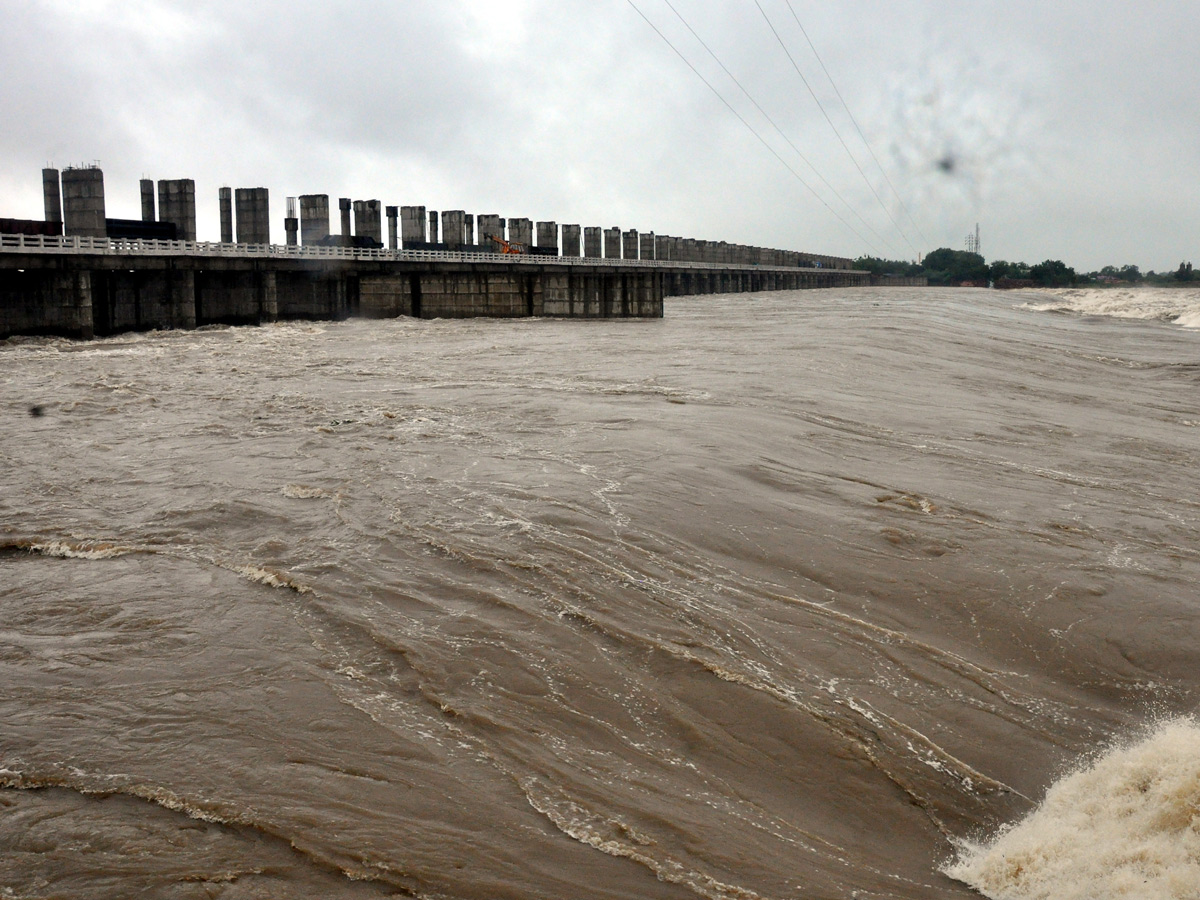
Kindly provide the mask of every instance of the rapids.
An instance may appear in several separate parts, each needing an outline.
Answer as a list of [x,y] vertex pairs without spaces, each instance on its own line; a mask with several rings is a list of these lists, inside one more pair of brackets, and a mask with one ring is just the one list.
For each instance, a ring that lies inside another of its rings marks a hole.
[[[1126,319],[1072,307],[1057,294],[918,289],[857,289],[669,299],[663,321],[360,320],[126,335],[85,343],[46,338],[0,342],[0,528],[0,897],[173,897],[682,898],[956,898],[1070,896],[1036,890],[1087,876],[1090,898],[1122,897],[1130,866],[1080,861],[1131,833],[1078,821],[1075,832],[1046,819],[1104,805],[1124,760],[1153,724],[1195,712],[1200,631],[1200,334],[1156,313]],[[1195,771],[1200,748],[1186,720],[1167,726],[1173,752],[1147,751],[1139,822],[1166,821],[1142,897],[1195,897],[1194,800],[1168,811],[1171,778]],[[1020,822],[1061,839],[1042,855],[1058,869],[1036,872]]]

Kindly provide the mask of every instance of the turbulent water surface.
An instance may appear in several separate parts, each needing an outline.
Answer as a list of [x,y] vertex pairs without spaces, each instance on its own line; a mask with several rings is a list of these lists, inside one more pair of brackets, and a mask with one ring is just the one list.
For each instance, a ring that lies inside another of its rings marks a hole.
[[663,321],[358,321],[142,334],[83,343],[41,338],[0,343],[0,451],[0,897],[345,898],[965,898],[1100,897],[1195,897],[1200,890],[1200,732],[1190,722],[1200,681],[1200,331],[1186,326],[1197,296],[1176,291],[1172,316],[1152,308],[1125,319],[1081,295],[918,289],[842,290],[670,299]]

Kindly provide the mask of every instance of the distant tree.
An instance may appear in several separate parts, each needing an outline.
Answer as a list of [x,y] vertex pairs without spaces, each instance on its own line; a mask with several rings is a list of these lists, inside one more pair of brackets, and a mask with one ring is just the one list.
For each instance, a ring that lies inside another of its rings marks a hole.
[[1026,279],[1030,278],[1028,264],[1021,262],[1008,262],[1001,260],[997,260],[988,265],[988,276],[994,284],[1004,278],[1013,279]]
[[923,265],[930,284],[947,285],[959,284],[964,281],[985,281],[989,279],[989,269],[981,255],[965,251],[959,251],[948,248],[939,248],[926,255],[923,261]]
[[1182,262],[1175,274],[1175,279],[1182,282],[1189,282],[1193,280],[1192,264],[1189,262]]
[[919,263],[885,259],[869,256],[863,256],[855,259],[855,268],[867,271],[875,275],[919,275],[923,273],[923,268]]
[[1061,260],[1046,260],[1030,268],[1030,276],[1038,285],[1050,287],[1057,286],[1067,286],[1076,282],[1077,277],[1074,269],[1066,266]]
[[1132,264],[1128,264],[1121,267],[1118,273],[1118,277],[1131,283],[1138,283],[1143,280],[1143,276],[1138,266]]

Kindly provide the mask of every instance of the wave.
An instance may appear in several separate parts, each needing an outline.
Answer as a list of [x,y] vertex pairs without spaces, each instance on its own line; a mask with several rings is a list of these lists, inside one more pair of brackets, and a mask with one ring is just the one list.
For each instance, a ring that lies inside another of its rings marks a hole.
[[1020,822],[1005,828],[989,842],[968,845],[944,872],[996,900],[1111,900],[1122,898],[1154,900],[1200,896],[1200,724],[1188,718],[1166,721],[1138,743],[1117,746],[1088,766],[1074,771],[1052,786],[1041,805]]
[[12,540],[0,543],[0,552],[13,552],[20,551],[50,557],[88,559],[95,560],[113,558],[133,553],[142,552],[137,547],[121,545],[106,541],[78,541],[56,540],[43,541],[31,540]]
[[1079,314],[1166,321],[1185,327],[1200,328],[1200,288],[1165,288],[1139,287],[1135,288],[1078,288],[1050,290],[1038,293],[1054,299],[1027,302],[1020,307],[1037,311],[1068,312]]

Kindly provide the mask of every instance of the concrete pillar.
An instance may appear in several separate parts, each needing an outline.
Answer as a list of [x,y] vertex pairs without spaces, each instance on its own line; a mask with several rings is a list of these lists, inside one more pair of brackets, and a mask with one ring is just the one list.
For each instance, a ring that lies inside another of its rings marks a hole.
[[439,239],[440,232],[439,227],[440,219],[437,211],[430,211],[428,215],[429,224],[428,241],[435,244],[440,242]]
[[325,193],[317,195],[303,195],[299,196],[300,212],[300,231],[301,243],[305,246],[316,244],[328,237],[330,231],[329,198]]
[[664,235],[654,235],[654,258],[658,260],[668,260],[671,258],[669,249],[671,237]]
[[222,186],[219,190],[220,238],[221,243],[233,243],[233,207],[232,188]]
[[158,221],[175,224],[177,240],[193,242],[196,240],[196,214],[195,185],[192,179],[163,180],[159,179],[158,184]]
[[257,285],[260,321],[275,322],[278,318],[277,280],[275,270],[266,270],[257,273]]
[[463,238],[463,246],[473,246],[477,243],[475,236],[475,219],[473,214],[464,213]]
[[407,248],[414,243],[426,243],[426,209],[422,206],[401,206],[400,211],[401,239],[403,246]]
[[508,220],[509,241],[522,243],[527,248],[532,245],[532,237],[533,225],[532,221],[526,218],[514,218]]
[[640,238],[639,257],[644,260],[650,260],[655,259],[655,235],[652,233],[641,233]]
[[622,257],[626,259],[633,259],[635,260],[639,258],[639,233],[635,230],[631,229],[625,231],[622,236]]
[[540,248],[553,248],[556,256],[558,253],[559,230],[556,222],[538,222],[536,225],[536,232],[537,246]]
[[584,227],[584,256],[590,258],[600,258],[602,255],[602,230],[598,227]]
[[464,222],[465,212],[461,210],[451,210],[441,212],[441,227],[443,240],[448,250],[459,250],[463,244],[465,226]]
[[45,219],[46,223],[58,223],[60,227],[60,234],[63,220],[60,184],[60,175],[59,170],[52,168],[46,168],[42,170],[43,180]]
[[141,207],[141,218],[143,222],[153,222],[157,221],[156,217],[155,200],[155,186],[153,180],[149,179],[141,179],[139,183],[140,185]]
[[388,223],[388,249],[394,251],[398,249],[398,206],[387,206],[385,210]]
[[299,220],[297,216],[296,201],[296,197],[286,197],[286,213],[284,225],[285,229],[285,244],[289,247],[294,247],[298,245],[298,234]]
[[170,300],[171,326],[177,328],[192,328],[196,327],[195,290],[195,273],[191,271],[182,271],[171,268],[168,272],[168,285]]
[[498,251],[500,246],[490,239],[493,237],[503,240],[505,236],[505,220],[494,214],[482,214],[477,217],[478,229],[478,241],[485,251]]
[[270,244],[269,204],[269,191],[264,187],[235,189],[234,194],[236,241],[240,244]]
[[605,229],[603,233],[604,239],[604,257],[611,259],[621,259],[621,232],[618,226],[613,228]]
[[102,171],[97,167],[68,168],[61,171],[64,214],[64,227],[66,236],[95,237],[102,238],[107,236],[105,217],[105,203]]
[[561,228],[561,255],[564,257],[571,257],[578,258],[581,254],[581,248],[580,244],[581,230],[579,225],[575,224],[564,224]]
[[381,205],[378,200],[368,200],[366,201],[353,201],[355,236],[374,242],[373,246],[382,247],[382,226]]
[[340,223],[341,231],[341,246],[348,247],[352,244],[351,213],[351,209],[352,203],[350,198],[339,198]]

